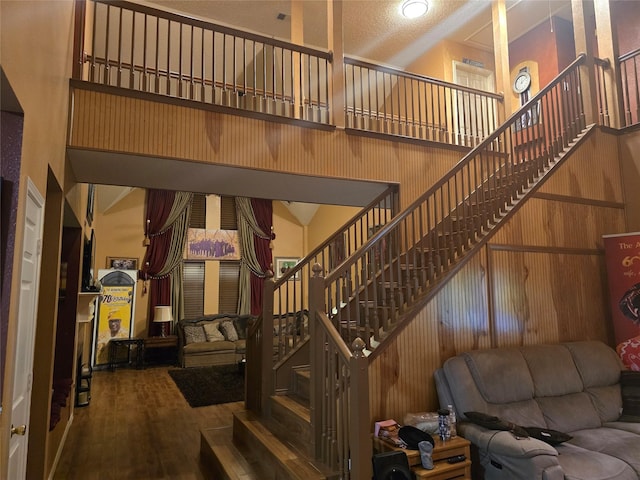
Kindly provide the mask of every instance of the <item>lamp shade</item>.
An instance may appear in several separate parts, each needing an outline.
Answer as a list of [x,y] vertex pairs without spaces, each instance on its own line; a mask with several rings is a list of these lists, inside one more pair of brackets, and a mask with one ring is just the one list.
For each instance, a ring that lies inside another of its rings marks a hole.
[[171,306],[156,306],[154,309],[154,322],[169,322],[173,320]]

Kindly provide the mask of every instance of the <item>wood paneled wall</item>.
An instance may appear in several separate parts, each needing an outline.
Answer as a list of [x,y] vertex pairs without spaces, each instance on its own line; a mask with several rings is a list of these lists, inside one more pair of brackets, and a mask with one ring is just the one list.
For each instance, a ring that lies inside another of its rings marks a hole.
[[471,349],[595,339],[611,344],[612,336],[601,235],[626,231],[617,136],[595,130],[590,136],[492,238],[395,339],[392,346],[373,361],[371,373],[371,404],[372,420],[393,418],[401,422],[407,412],[435,411],[439,406],[432,373],[449,357]]
[[[461,270],[371,364],[371,420],[393,418],[401,422],[407,412],[433,411],[439,407],[432,373],[449,357],[469,349],[586,339],[612,341],[601,235],[626,231],[618,143],[616,136],[596,129],[519,210]],[[75,88],[73,92],[72,127],[68,144],[74,147],[164,157],[317,176],[343,177],[400,184],[402,206],[407,205],[426,190],[463,156],[464,151],[435,146],[396,142],[296,126]]]
[[[408,204],[432,185],[463,156],[466,150],[402,142],[396,142],[346,134],[340,130],[327,131],[268,121],[100,92],[73,88],[69,145],[73,147],[172,158],[253,169],[288,172],[305,175],[356,179],[401,184],[401,205]],[[332,192],[327,192],[328,200]]]

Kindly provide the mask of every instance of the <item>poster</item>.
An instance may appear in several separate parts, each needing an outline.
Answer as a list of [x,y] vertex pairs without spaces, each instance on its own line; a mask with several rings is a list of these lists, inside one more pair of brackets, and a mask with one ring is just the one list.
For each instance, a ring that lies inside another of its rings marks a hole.
[[93,366],[108,364],[108,343],[113,338],[130,338],[133,332],[135,305],[135,291],[137,276],[137,270],[99,270],[98,278],[102,285],[102,289],[98,298],[97,318],[94,335],[95,342]]
[[605,253],[611,306],[616,348],[623,362],[628,368],[640,371],[640,232],[604,236]]

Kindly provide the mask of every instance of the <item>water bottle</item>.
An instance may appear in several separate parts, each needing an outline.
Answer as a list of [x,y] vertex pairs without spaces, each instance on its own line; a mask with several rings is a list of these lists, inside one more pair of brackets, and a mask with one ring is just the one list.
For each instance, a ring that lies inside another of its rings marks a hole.
[[441,440],[445,441],[451,438],[451,431],[450,427],[449,418],[450,413],[448,409],[439,409],[438,412],[438,419],[439,435]]
[[450,413],[449,416],[449,420],[450,434],[451,438],[453,438],[457,436],[457,421],[455,412],[452,405],[448,405],[448,409]]

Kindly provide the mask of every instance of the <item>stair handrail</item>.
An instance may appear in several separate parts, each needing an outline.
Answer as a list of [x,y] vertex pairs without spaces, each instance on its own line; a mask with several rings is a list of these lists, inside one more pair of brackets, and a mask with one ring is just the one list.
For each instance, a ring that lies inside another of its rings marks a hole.
[[354,215],[323,242],[287,271],[283,272],[273,285],[273,303],[269,312],[263,312],[263,317],[267,320],[271,314],[276,335],[282,340],[283,348],[278,353],[276,361],[281,359],[293,350],[308,336],[309,330],[305,322],[300,323],[300,315],[308,311],[308,282],[312,274],[312,266],[317,263],[326,271],[330,271],[347,257],[369,237],[369,228],[379,227],[392,219],[399,209],[398,190],[397,185],[390,185],[360,211]]
[[[429,265],[423,267],[422,278],[411,278],[412,284],[403,286],[410,290],[384,307],[393,310],[396,316],[407,310],[406,302],[419,295],[445,273],[464,248],[461,235],[452,229],[459,216],[464,220],[471,220],[473,215],[465,211],[464,203],[471,200],[496,202],[497,184],[515,174],[524,174],[529,182],[537,173],[526,169],[540,169],[543,163],[557,154],[584,128],[584,113],[579,92],[579,66],[585,62],[586,54],[581,54],[524,105],[510,116],[500,127],[466,155],[439,181],[377,232],[351,256],[325,277],[326,310],[332,314],[335,328],[364,337],[369,349],[380,341],[381,335],[395,325],[393,319],[381,322],[374,311],[372,322],[364,329],[359,328],[362,321],[360,310],[353,302],[376,305],[376,290],[370,286],[373,279],[386,284],[402,281],[402,256],[425,259]],[[425,236],[432,229],[443,235],[460,236],[456,243],[444,247],[448,256],[446,264],[437,266],[433,261],[433,251],[442,247],[433,239]],[[491,220],[496,212],[478,209],[472,213],[480,215],[482,229],[491,229]],[[562,81],[562,89],[573,88],[576,98],[556,92]],[[540,108],[549,107],[546,117],[540,122]],[[526,156],[537,157],[541,155],[545,158],[527,160]],[[533,125],[522,123],[525,115]],[[354,337],[348,334],[345,339],[348,344]],[[490,188],[486,195],[480,188]],[[562,123],[570,113],[574,116]],[[397,256],[392,258],[392,249]],[[464,190],[461,196],[457,190]],[[540,139],[549,141],[543,144]]]

